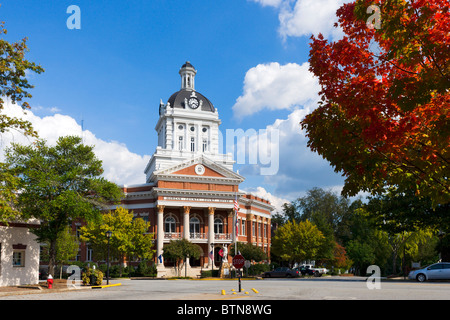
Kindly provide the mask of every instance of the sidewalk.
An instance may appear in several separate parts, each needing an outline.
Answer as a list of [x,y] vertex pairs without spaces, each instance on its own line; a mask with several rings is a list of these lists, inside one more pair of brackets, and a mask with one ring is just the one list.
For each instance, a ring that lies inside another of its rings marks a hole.
[[[47,282],[41,282],[35,285],[10,286],[4,287],[0,287],[0,300],[2,296],[18,295],[35,294],[50,293],[67,291],[75,289],[67,288],[67,280],[63,279],[54,279],[53,289],[48,289]],[[76,290],[85,289],[91,289],[91,286],[81,286]]]

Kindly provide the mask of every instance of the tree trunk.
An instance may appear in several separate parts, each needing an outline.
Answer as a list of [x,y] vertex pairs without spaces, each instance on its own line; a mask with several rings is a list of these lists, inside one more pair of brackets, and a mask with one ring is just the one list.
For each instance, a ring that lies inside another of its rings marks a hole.
[[397,252],[396,250],[393,254],[393,274],[397,274],[396,271],[397,254]]
[[54,277],[55,273],[54,273],[56,258],[56,240],[52,240],[50,241],[49,256],[48,274],[53,276],[51,277]]

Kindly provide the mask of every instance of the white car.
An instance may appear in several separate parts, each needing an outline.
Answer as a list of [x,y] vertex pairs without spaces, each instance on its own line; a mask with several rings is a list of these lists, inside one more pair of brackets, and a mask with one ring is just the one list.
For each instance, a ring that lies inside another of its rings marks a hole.
[[309,264],[304,264],[301,266],[312,271],[314,276],[317,277],[319,277],[328,272],[328,269],[324,268],[315,268],[313,265]]
[[439,280],[450,279],[450,262],[439,262],[441,263],[436,263],[428,266],[422,269],[411,271],[408,276],[409,279],[416,280],[420,282],[423,282],[427,280]]

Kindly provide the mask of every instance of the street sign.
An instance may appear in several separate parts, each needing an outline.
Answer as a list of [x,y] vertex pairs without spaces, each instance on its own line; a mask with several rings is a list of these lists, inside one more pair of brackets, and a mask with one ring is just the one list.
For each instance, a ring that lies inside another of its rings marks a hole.
[[237,254],[239,255],[234,256],[232,260],[232,262],[233,266],[237,269],[241,269],[244,266],[245,262],[245,258],[241,255]]

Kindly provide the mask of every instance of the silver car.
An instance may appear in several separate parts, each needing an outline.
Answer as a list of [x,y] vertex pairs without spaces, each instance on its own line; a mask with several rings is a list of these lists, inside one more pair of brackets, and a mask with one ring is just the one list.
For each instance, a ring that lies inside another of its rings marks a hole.
[[408,278],[414,280],[421,282],[428,280],[442,280],[446,279],[450,280],[450,262],[439,262],[441,263],[436,263],[428,266],[422,269],[416,270],[410,272]]

